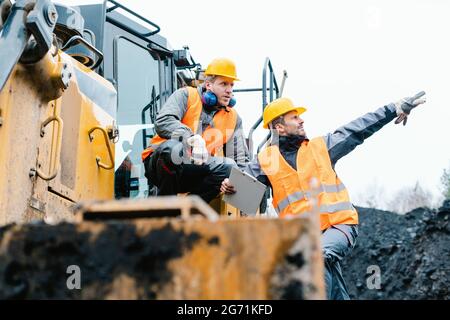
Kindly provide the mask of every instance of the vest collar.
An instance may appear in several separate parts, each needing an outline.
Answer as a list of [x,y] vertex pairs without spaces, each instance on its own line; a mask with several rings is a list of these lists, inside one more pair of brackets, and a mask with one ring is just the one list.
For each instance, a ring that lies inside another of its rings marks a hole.
[[302,143],[310,140],[306,137],[297,135],[295,136],[278,136],[278,140],[275,136],[272,139],[271,145],[278,146],[281,151],[285,152],[294,151],[299,149]]
[[291,135],[287,136],[280,136],[279,139],[279,146],[280,150],[288,152],[292,151],[296,151],[300,148],[301,144],[305,139],[305,137],[304,136],[294,135]]

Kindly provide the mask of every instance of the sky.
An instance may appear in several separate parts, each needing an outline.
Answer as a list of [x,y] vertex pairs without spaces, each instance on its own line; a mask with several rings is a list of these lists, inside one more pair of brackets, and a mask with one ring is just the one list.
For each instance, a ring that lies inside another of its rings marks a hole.
[[[240,80],[234,88],[261,88],[263,67],[266,57],[270,58],[280,85],[284,69],[289,74],[282,95],[309,109],[302,117],[309,138],[325,134],[370,111],[423,90],[427,92],[427,103],[413,110],[405,127],[390,123],[337,163],[336,171],[349,190],[352,199],[357,204],[376,186],[381,187],[387,199],[401,189],[419,183],[438,199],[440,180],[443,170],[450,167],[450,40],[450,1],[440,0],[376,1],[372,0],[260,1],[213,1],[209,0],[183,1],[179,0],[163,1],[121,0],[123,4],[159,25],[162,36],[166,37],[175,50],[187,45],[194,59],[205,67],[215,57],[227,57],[235,61]],[[243,120],[245,133],[262,113],[261,93],[236,93],[237,103],[236,108]],[[256,133],[256,145],[265,136],[266,131],[259,129]],[[78,4],[97,1],[66,0],[61,3]]]

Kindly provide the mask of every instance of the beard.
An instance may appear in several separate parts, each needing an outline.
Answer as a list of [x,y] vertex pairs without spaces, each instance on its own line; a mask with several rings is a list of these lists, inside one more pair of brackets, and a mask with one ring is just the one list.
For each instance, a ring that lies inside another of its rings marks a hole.
[[293,137],[291,138],[298,137],[303,137],[303,139],[306,138],[306,133],[304,129],[299,130],[299,129],[295,130],[291,131],[293,132],[287,132],[287,137]]
[[291,142],[296,142],[300,143],[307,138],[305,133],[301,134],[299,133],[295,133],[297,134],[289,134],[286,136],[288,140],[293,141]]

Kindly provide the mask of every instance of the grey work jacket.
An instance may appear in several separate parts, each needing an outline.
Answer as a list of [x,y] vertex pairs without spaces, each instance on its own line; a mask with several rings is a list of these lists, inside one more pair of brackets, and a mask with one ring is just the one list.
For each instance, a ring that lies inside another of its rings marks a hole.
[[[352,151],[366,139],[379,130],[385,125],[396,118],[396,109],[393,103],[380,108],[373,112],[368,113],[361,117],[339,128],[332,133],[326,134],[323,138],[326,144],[330,158],[333,169],[338,160]],[[266,185],[270,187],[270,182],[268,178],[262,170],[256,157],[249,163],[245,169],[245,171],[253,176]],[[289,158],[285,160],[291,164],[295,164],[298,151],[297,152],[289,153]],[[281,144],[280,149],[284,147]]]
[[[200,118],[200,124],[196,133],[194,133],[188,126],[184,125],[181,121],[187,109],[188,96],[188,92],[187,88],[181,88],[176,91],[170,96],[161,109],[157,116],[155,124],[156,133],[161,137],[167,139],[183,137],[183,139],[186,139],[194,134],[200,134],[212,123],[214,115],[216,111],[207,112],[203,107]],[[249,161],[249,152],[245,140],[242,124],[242,120],[238,114],[235,130],[233,135],[224,146],[224,155],[234,160],[240,168],[244,168]],[[200,96],[202,95],[202,89],[200,86],[198,89]]]

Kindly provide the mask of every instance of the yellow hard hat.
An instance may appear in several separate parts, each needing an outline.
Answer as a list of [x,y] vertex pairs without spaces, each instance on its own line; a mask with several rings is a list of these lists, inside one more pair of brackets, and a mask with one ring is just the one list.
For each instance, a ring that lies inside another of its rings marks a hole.
[[307,108],[295,106],[290,99],[286,98],[280,98],[275,100],[268,104],[264,110],[263,115],[263,126],[266,130],[270,122],[284,114],[293,111],[297,111],[299,115],[305,112]]
[[221,76],[226,77],[232,79],[236,81],[239,81],[238,77],[237,79],[236,68],[234,62],[229,59],[225,58],[217,58],[212,61],[208,66],[205,72],[205,76]]

